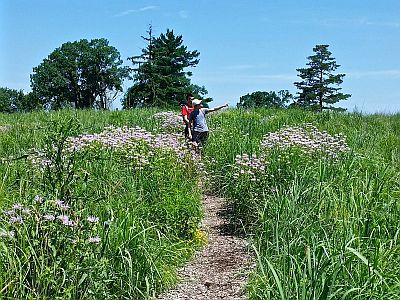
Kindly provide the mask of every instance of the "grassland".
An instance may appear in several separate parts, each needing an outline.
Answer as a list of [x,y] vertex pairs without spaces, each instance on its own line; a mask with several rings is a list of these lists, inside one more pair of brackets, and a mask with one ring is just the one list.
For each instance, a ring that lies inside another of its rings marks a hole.
[[[6,299],[145,299],[174,284],[174,269],[188,259],[198,244],[198,224],[201,217],[201,191],[193,182],[199,181],[198,162],[176,136],[168,134],[160,125],[161,117],[154,117],[155,109],[109,112],[77,111],[6,115],[0,115],[0,210],[0,295]],[[248,283],[247,291],[250,299],[400,299],[399,243],[398,238],[400,219],[400,115],[376,115],[317,113],[292,110],[260,110],[231,110],[210,115],[208,121],[211,133],[207,146],[203,152],[202,162],[208,175],[207,187],[227,199],[232,211],[231,221],[236,230],[248,235],[257,260],[257,266]]]
[[400,115],[387,116],[383,115],[339,114],[326,113],[316,114],[298,111],[233,111],[213,117],[214,134],[206,151],[213,174],[214,187],[230,199],[233,213],[232,220],[238,228],[252,237],[258,265],[248,285],[249,299],[398,299],[400,295],[399,247],[400,147]]

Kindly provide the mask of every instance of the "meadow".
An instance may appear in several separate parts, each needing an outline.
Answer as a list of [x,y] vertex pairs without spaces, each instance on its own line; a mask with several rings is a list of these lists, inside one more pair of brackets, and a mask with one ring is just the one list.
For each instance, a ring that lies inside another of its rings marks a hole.
[[161,131],[159,117],[154,117],[157,111],[144,111],[118,112],[66,111],[50,113],[43,112],[26,115],[1,115],[1,148],[0,221],[0,298],[9,299],[145,299],[175,282],[175,268],[187,259],[200,242],[196,240],[198,223],[202,215],[200,192],[190,179],[196,177],[187,148],[182,148],[175,134],[163,133],[160,137],[154,127]]
[[249,299],[400,299],[399,243],[400,175],[400,115],[376,115],[321,113],[294,111],[251,110],[247,111],[232,111],[219,115],[212,119],[215,132],[207,149],[208,162],[213,172],[213,188],[228,197],[232,213],[232,224],[251,238],[257,262],[257,267],[248,284]]
[[[178,120],[173,115],[155,110],[137,110],[106,112],[82,111],[39,112],[28,114],[0,115],[0,299],[147,299],[176,283],[175,268],[186,261],[202,242],[204,237],[198,228],[202,216],[201,197],[205,188],[226,198],[231,213],[230,220],[236,231],[247,236],[256,260],[256,268],[250,276],[246,291],[249,299],[398,299],[400,295],[399,245],[400,179],[400,115],[373,115],[305,112],[299,110],[232,110],[210,114],[208,118],[211,135],[200,160],[183,141]],[[173,121],[170,125],[161,120],[166,116]],[[203,181],[202,189],[193,182]]]

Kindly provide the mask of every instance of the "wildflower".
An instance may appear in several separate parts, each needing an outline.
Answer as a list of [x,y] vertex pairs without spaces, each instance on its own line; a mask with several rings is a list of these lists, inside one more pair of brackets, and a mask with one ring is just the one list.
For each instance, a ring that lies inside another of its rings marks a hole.
[[28,208],[23,208],[21,211],[22,215],[23,214],[29,215],[31,212],[32,211]]
[[58,215],[57,218],[58,219],[62,222],[63,225],[68,226],[73,226],[76,224],[71,220],[70,220],[68,216],[64,215]]
[[15,215],[15,211],[13,210],[7,210],[3,212],[5,215],[11,216]]
[[15,232],[13,231],[0,231],[0,237],[13,237],[15,236]]
[[76,225],[76,223],[71,220],[66,220],[68,221],[63,221],[62,223],[63,225],[72,227]]
[[56,202],[55,202],[58,207],[62,210],[66,210],[70,208],[70,206],[63,201],[58,199],[57,198]]
[[55,216],[51,214],[47,214],[49,215],[45,215],[42,217],[46,220],[51,221],[55,220]]
[[10,224],[23,224],[23,220],[21,216],[12,216],[9,221]]
[[12,126],[7,124],[5,125],[1,125],[0,128],[0,132],[4,133],[5,132],[10,131],[12,128]]
[[24,207],[19,203],[15,203],[17,204],[14,204],[12,208],[15,210],[21,209]]
[[96,237],[90,237],[88,240],[89,243],[94,243],[98,244],[101,240],[102,239],[98,236],[94,236]]
[[[291,147],[295,147],[299,148],[301,152],[307,155],[318,153],[322,154],[326,158],[334,159],[338,157],[337,152],[343,153],[350,150],[345,141],[343,135],[337,135],[331,136],[325,131],[319,131],[316,127],[311,124],[303,124],[305,125],[294,127],[286,127],[277,132],[271,133],[263,138],[261,143],[261,147],[267,150],[275,147],[284,150]],[[343,146],[338,148],[338,144]]]
[[88,222],[93,223],[97,223],[99,220],[99,218],[94,216],[88,216],[87,219]]
[[34,197],[33,203],[38,204],[44,203],[43,202],[43,198],[41,196],[37,195]]

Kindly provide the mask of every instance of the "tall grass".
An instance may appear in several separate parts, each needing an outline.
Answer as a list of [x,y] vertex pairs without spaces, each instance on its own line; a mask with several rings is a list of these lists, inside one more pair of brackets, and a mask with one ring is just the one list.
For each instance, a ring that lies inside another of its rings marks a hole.
[[0,179],[0,297],[16,299],[147,299],[176,282],[175,268],[186,260],[197,246],[196,231],[201,217],[200,192],[192,183],[197,174],[188,156],[178,157],[175,151],[168,148],[150,146],[143,138],[127,144],[105,147],[96,141],[78,151],[71,151],[71,137],[102,132],[105,127],[112,125],[116,128],[126,126],[133,128],[140,126],[150,133],[159,130],[157,119],[151,117],[158,111],[152,110],[122,112],[111,112],[69,111],[20,115],[0,115],[0,124],[4,129],[0,134]]
[[[206,151],[208,165],[216,191],[221,191],[228,196],[234,213],[232,220],[239,230],[243,229],[254,236],[254,248],[257,259],[257,270],[252,274],[248,289],[250,299],[398,299],[400,295],[400,274],[398,268],[400,249],[398,239],[399,230],[400,164],[400,116],[321,113],[317,114],[300,111],[269,111],[261,110],[243,111],[239,110],[213,116],[211,120],[213,133]],[[271,133],[279,133],[284,126],[293,127],[311,122],[320,130],[332,135],[343,133],[350,150],[335,159],[327,159],[322,153],[302,151],[296,146],[283,149],[274,147],[269,150],[261,147],[261,139]]]
[[[196,246],[197,226],[201,217],[200,190],[192,183],[198,180],[197,162],[187,153],[182,156],[161,146],[143,140],[117,149],[105,147],[99,139],[78,151],[68,152],[70,136],[88,138],[85,133],[107,136],[106,127],[118,128],[139,126],[150,133],[160,132],[163,121],[157,109],[109,112],[69,111],[20,115],[0,115],[0,208],[4,211],[0,218],[0,293],[4,298],[51,299],[145,299],[174,284],[176,266],[188,258]],[[249,280],[247,291],[250,299],[398,299],[400,295],[399,247],[400,147],[400,115],[375,115],[319,113],[291,110],[230,110],[210,115],[208,119],[211,134],[201,160],[209,175],[209,188],[227,197],[233,213],[230,220],[236,229],[250,235],[257,265]],[[288,147],[281,147],[273,139],[284,136]],[[63,213],[70,218],[49,221],[50,215],[59,216]],[[40,168],[33,158],[46,163]],[[301,137],[299,142],[294,141],[296,133]]]

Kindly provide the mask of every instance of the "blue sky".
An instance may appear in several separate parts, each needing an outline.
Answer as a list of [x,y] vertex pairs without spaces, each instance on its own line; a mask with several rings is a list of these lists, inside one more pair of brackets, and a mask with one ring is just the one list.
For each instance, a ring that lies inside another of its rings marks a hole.
[[[118,49],[127,66],[126,57],[138,55],[145,45],[140,36],[145,35],[150,23],[156,36],[170,29],[182,37],[189,50],[198,50],[200,54],[200,63],[193,71],[192,83],[206,86],[215,106],[227,102],[234,107],[241,96],[256,91],[275,91],[287,89],[294,94],[298,91],[292,83],[299,80],[296,69],[306,66],[308,56],[313,55],[313,47],[318,44],[328,44],[333,56],[341,67],[335,73],[345,73],[342,92],[353,94],[349,100],[340,102],[340,106],[368,113],[380,112],[387,113],[400,112],[400,0],[383,0],[379,1],[361,0],[314,1],[288,0],[273,1],[263,0],[117,0],[111,1],[95,0],[0,0],[0,86],[30,91],[30,74],[50,53],[65,42],[83,39],[105,38]],[[132,84],[126,81],[125,90]]]

